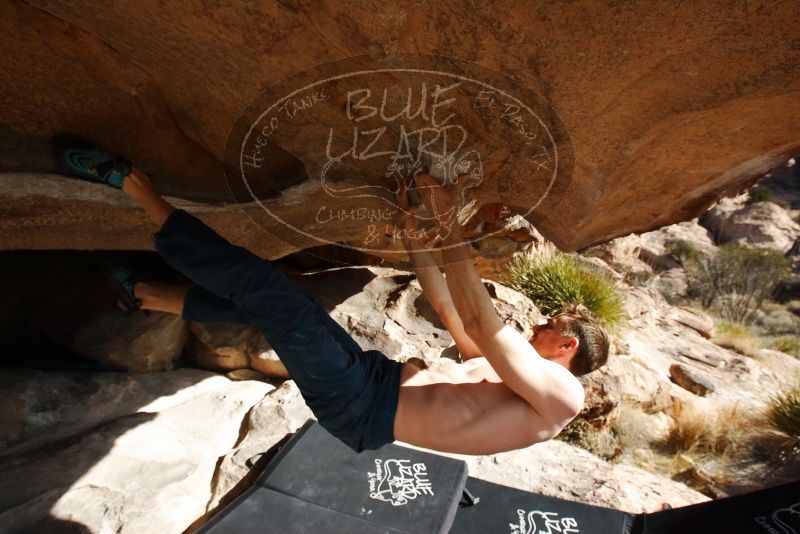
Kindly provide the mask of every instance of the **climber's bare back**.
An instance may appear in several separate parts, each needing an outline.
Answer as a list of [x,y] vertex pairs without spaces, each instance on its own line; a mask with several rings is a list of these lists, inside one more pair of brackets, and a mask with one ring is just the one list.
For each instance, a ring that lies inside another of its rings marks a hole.
[[403,364],[398,405],[394,428],[395,438],[404,442],[436,450],[467,454],[488,454],[525,447],[552,437],[549,433],[551,428],[524,399],[516,394],[503,383],[485,357],[478,357],[461,364],[448,360],[436,367],[423,370],[410,363]]

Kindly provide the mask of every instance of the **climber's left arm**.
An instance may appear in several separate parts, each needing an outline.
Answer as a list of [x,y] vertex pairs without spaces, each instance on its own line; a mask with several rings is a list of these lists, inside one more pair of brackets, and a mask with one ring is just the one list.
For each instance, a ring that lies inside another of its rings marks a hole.
[[418,220],[416,216],[416,208],[409,205],[405,187],[402,184],[398,192],[398,203],[401,209],[399,221],[402,233],[402,241],[423,293],[433,309],[436,313],[451,335],[463,361],[483,355],[481,351],[465,331],[463,322],[455,307],[447,284],[437,264],[427,249],[427,235],[423,232],[418,231]]
[[423,249],[427,246],[418,239],[406,237],[409,233],[404,233],[403,242],[424,295],[451,335],[462,359],[466,360],[482,356],[482,352],[465,331],[463,323],[454,305],[445,279],[429,252]]

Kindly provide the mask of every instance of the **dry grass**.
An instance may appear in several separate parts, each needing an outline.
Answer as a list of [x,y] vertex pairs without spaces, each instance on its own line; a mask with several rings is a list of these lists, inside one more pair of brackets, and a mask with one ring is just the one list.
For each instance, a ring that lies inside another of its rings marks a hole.
[[800,338],[793,336],[778,336],[769,339],[768,346],[771,349],[780,351],[800,359]]
[[673,411],[673,423],[661,445],[662,449],[673,454],[675,459],[686,455],[703,463],[710,463],[716,466],[714,470],[720,474],[717,481],[724,483],[726,469],[752,460],[757,446],[762,440],[767,424],[764,413],[734,403],[704,410],[694,405],[676,402]]
[[669,417],[669,421],[658,421],[655,414],[646,415],[640,408],[633,406],[623,409],[618,423],[623,462],[662,476],[682,481],[694,489],[715,498],[718,491],[737,493],[742,488],[751,487],[753,483],[771,484],[784,482],[787,474],[796,473],[800,465],[800,455],[782,454],[786,447],[786,438],[771,428],[766,412],[747,404],[733,403],[716,407],[712,404],[676,401],[672,413],[661,413]]
[[676,402],[673,409],[673,423],[662,444],[664,448],[677,454],[689,453],[699,456],[713,456],[721,458],[737,455],[752,435],[752,430],[757,418],[736,403],[710,410],[698,408],[694,405]]
[[695,465],[709,483],[710,487],[701,479],[690,478],[686,483],[695,489],[709,495],[710,488],[723,489],[733,487],[752,476],[763,477],[758,471],[754,444],[764,442],[760,437],[765,427],[762,414],[743,409],[739,404],[734,404],[703,410],[692,405],[676,404],[673,423],[662,445],[662,451],[672,454],[668,464],[668,476],[674,476]]
[[716,408],[701,408],[697,405],[676,402],[673,413],[673,423],[662,442],[657,444],[660,454],[672,455],[671,466],[667,475],[672,475],[696,462],[719,487],[735,484],[738,479],[754,476],[769,480],[783,472],[795,470],[800,464],[800,385],[771,398],[764,410],[757,410],[734,403]]
[[756,358],[763,347],[756,336],[753,335],[748,327],[742,324],[721,320],[717,320],[715,326],[715,336],[710,340],[714,343],[720,346],[750,357]]
[[720,346],[734,351],[746,356],[757,359],[761,350],[767,348],[780,351],[800,359],[800,339],[795,335],[757,335],[752,328],[742,324],[723,320],[716,318],[715,323],[715,335],[710,341]]

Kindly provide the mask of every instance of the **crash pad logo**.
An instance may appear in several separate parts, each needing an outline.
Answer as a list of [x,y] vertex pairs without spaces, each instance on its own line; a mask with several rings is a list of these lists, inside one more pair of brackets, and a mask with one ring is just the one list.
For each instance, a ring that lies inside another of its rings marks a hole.
[[413,463],[409,460],[391,459],[384,461],[380,459],[375,459],[375,472],[367,472],[370,493],[370,497],[374,499],[389,502],[395,506],[404,505],[422,495],[434,495],[433,490],[427,474],[427,466],[423,463]]
[[[440,222],[440,229],[464,222],[479,210],[478,197],[508,206],[521,216],[550,214],[559,203],[571,178],[573,157],[570,139],[554,108],[530,88],[501,73],[476,64],[444,56],[420,54],[369,54],[326,63],[296,74],[262,92],[239,116],[225,143],[226,184],[244,212],[273,235],[304,250],[318,245],[331,245],[371,253],[404,254],[402,239],[430,239],[423,231]],[[418,184],[414,177],[424,169],[441,185],[462,184],[454,206],[434,215],[423,203],[424,189],[438,186]],[[492,228],[467,239],[474,242],[505,230]],[[416,228],[399,221],[410,218],[419,223]],[[401,191],[408,191],[409,204],[403,206]]]
[[790,506],[775,510],[769,519],[763,516],[756,517],[755,520],[765,531],[771,534],[800,534],[800,501]]
[[517,509],[517,521],[509,524],[510,529],[509,534],[575,534],[579,533],[577,522],[574,518],[568,517],[559,518],[557,513],[551,512],[545,512],[537,510],[529,511]]

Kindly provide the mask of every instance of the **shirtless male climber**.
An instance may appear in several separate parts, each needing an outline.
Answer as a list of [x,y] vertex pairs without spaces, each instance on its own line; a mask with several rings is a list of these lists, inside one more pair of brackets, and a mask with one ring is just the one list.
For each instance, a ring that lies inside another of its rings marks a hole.
[[[430,370],[392,360],[377,350],[363,350],[314,299],[301,291],[271,262],[227,241],[194,216],[170,204],[154,191],[147,176],[122,157],[80,140],[62,137],[54,140],[54,147],[63,164],[80,177],[120,189],[141,206],[159,229],[153,236],[155,247],[165,261],[195,283],[189,287],[139,281],[128,271],[120,285],[137,307],[176,314],[187,320],[209,323],[247,323],[262,332],[285,366],[320,425],[356,452],[376,448],[396,440],[435,450],[467,454],[489,454],[525,447],[554,437],[583,409],[584,391],[575,375],[585,374],[606,362],[609,340],[598,324],[578,310],[559,314],[543,325],[536,325],[530,341],[500,319],[485,288],[474,267],[457,225],[453,225],[443,241],[444,277],[420,244],[404,239],[420,283],[431,304],[447,327],[466,364],[449,363]],[[442,187],[425,173],[415,177],[429,213],[446,213],[453,205],[464,183]]]

